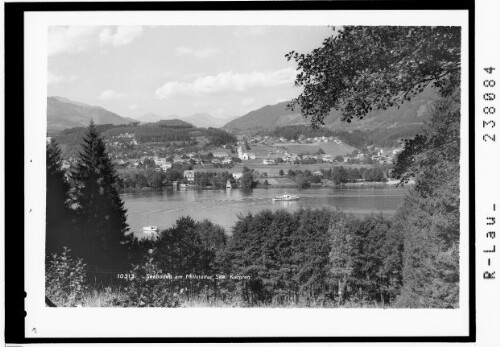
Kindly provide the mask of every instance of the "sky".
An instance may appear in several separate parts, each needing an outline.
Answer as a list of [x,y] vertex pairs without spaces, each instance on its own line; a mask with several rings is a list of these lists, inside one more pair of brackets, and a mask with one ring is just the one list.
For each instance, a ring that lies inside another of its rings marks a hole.
[[285,58],[285,54],[293,50],[302,53],[307,53],[320,46],[333,32],[331,28],[324,26],[51,26],[48,35],[48,96],[61,96],[72,100],[103,107],[122,116],[136,118],[151,112],[164,116],[187,117],[197,113],[207,113],[220,119],[228,120],[236,118],[261,107],[295,98],[301,90],[294,86],[296,63]]

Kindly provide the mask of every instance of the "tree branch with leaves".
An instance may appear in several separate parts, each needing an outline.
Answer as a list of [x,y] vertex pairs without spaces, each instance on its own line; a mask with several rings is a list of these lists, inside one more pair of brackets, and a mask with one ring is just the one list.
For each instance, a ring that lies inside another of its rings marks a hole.
[[323,41],[323,45],[307,54],[303,54],[292,51],[286,54],[287,60],[294,60],[298,65],[295,86],[304,88],[302,93],[290,103],[289,108],[300,106],[303,116],[310,118],[312,126],[317,127],[324,124],[324,120],[332,109],[342,112],[342,120],[348,122],[355,118],[363,119],[370,111],[385,109],[395,106],[399,106],[421,92],[431,83],[444,96],[451,94],[454,87],[460,83],[460,52],[461,32],[459,27],[428,27],[346,26],[339,29],[333,28],[334,34]]

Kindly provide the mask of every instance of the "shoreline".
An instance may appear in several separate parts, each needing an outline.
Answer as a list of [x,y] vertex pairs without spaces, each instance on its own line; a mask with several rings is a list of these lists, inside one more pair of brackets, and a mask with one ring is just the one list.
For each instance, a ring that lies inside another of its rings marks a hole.
[[[300,189],[297,185],[289,184],[281,184],[267,185],[259,184],[252,189],[286,189],[286,188],[303,190],[314,189],[323,189],[346,188],[383,188],[404,189],[415,184],[413,183],[409,183],[402,186],[398,185],[399,181],[390,181],[388,182],[356,182],[342,183],[338,185],[328,184],[313,184],[309,187]],[[167,186],[160,188],[152,188],[148,187],[138,188],[127,188],[119,191],[119,194],[140,193],[160,192],[168,190],[174,190],[173,186]],[[227,188],[220,189],[209,187],[200,188],[200,187],[184,189],[187,190],[221,190],[219,191],[228,190]],[[230,188],[236,190],[241,190],[241,188]]]

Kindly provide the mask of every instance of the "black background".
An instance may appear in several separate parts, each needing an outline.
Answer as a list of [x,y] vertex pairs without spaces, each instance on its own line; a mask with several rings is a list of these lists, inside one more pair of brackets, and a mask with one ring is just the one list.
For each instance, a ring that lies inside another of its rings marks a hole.
[[[474,1],[455,1],[447,5],[442,1],[288,1],[258,2],[118,2],[108,3],[98,2],[34,3],[4,3],[5,23],[5,179],[5,303],[5,343],[70,343],[111,342],[115,343],[202,342],[371,342],[476,342],[475,283],[475,213],[474,118]],[[296,10],[468,10],[469,20],[469,161],[470,168],[469,177],[469,223],[469,336],[407,336],[401,337],[377,336],[355,337],[294,337],[278,336],[274,337],[220,338],[207,337],[183,338],[28,338],[24,336],[25,327],[24,246],[24,231],[19,228],[20,221],[24,221],[24,212],[29,206],[24,205],[24,170],[29,168],[29,158],[24,158],[24,141],[29,141],[24,135],[24,12],[63,11],[199,11]]]

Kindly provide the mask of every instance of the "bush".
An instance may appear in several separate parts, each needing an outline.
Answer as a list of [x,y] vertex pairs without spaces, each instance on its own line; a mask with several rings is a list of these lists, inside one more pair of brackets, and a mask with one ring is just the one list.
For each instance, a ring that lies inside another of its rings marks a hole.
[[[124,295],[114,300],[113,304],[116,306],[133,307],[178,307],[180,303],[178,295],[170,291],[171,288],[167,285],[165,280],[161,278],[162,271],[153,260],[153,256],[148,256],[143,264],[135,266],[131,272],[132,277],[129,281],[128,285],[124,285]],[[159,279],[151,278],[147,276],[159,275]]]
[[52,260],[46,264],[45,289],[45,293],[48,298],[58,306],[74,306],[81,302],[88,288],[86,284],[87,280],[87,265],[83,263],[83,259],[74,259],[69,254],[71,250],[64,246],[63,251],[60,255],[56,254],[52,254]]

